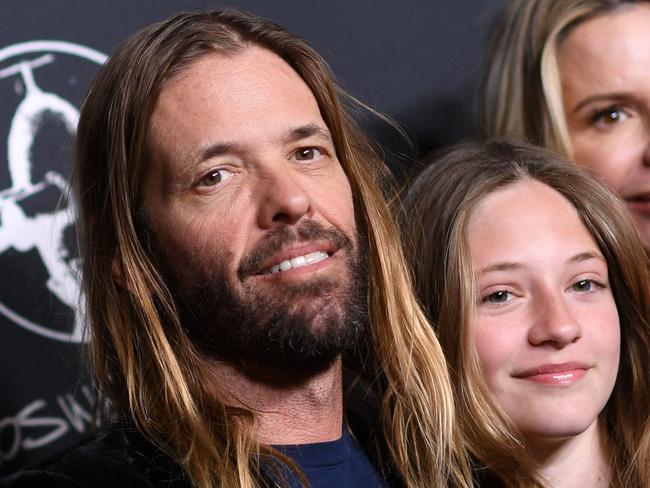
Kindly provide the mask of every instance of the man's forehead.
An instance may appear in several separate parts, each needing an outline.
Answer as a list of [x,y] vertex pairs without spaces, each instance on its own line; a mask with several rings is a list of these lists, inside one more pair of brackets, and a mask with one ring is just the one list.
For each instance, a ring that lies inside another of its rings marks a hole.
[[217,72],[224,69],[219,67],[218,60],[228,61],[240,56],[253,46],[242,44],[236,48],[226,50],[210,49],[192,56],[188,59],[171,69],[164,80],[161,88],[161,92],[177,83],[181,83],[192,72],[196,70],[202,71],[208,76],[210,72],[214,72],[215,64],[217,68]]
[[332,145],[332,136],[321,115],[320,108],[312,91],[296,71],[275,53],[252,45],[233,54],[211,52],[199,57],[168,80],[162,88],[151,117],[148,141],[150,154],[166,166],[171,163],[183,172],[211,157],[267,143],[287,143],[310,137],[317,137]]
[[[226,55],[219,52],[206,53],[192,62],[165,82],[160,91],[150,121],[150,128],[155,131],[159,122],[167,127],[174,124],[193,121],[193,117],[209,114],[210,120],[219,121],[225,125],[242,112],[247,110],[250,115],[263,115],[268,113],[289,111],[293,114],[310,111],[320,117],[320,109],[315,95],[300,76],[288,63],[272,52],[256,46],[252,46],[233,54]],[[263,123],[260,117],[254,116],[247,123]]]
[[[159,93],[157,105],[175,95],[185,94],[189,96],[200,96],[209,89],[213,88],[215,94],[221,93],[224,97],[232,94],[231,90],[238,92],[249,89],[260,89],[281,83],[292,84],[294,91],[299,85],[313,97],[314,95],[299,74],[282,58],[270,50],[254,45],[250,45],[232,52],[210,51],[198,56],[182,68],[174,71],[172,75],[165,80]],[[214,89],[215,84],[219,89]]]

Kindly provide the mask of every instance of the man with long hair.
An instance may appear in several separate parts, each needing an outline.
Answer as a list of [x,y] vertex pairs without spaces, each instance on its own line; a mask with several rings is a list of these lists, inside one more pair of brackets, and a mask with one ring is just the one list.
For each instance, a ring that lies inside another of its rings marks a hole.
[[16,477],[21,486],[38,485],[123,486],[383,486],[387,482],[411,487],[469,486],[468,467],[454,425],[452,394],[441,350],[415,299],[399,239],[384,195],[387,171],[342,105],[343,92],[336,86],[326,64],[305,42],[274,24],[238,10],[184,13],[141,30],[121,45],[94,81],[81,111],[75,169],[92,369],[100,396],[118,419],[87,443]]

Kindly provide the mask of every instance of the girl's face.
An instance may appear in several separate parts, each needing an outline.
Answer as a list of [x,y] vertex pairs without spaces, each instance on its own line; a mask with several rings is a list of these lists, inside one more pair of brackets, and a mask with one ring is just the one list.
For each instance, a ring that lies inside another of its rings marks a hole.
[[590,169],[603,178],[606,183],[624,199],[644,240],[646,248],[650,250],[650,2],[640,2],[589,20],[578,25],[559,46],[559,62],[564,108],[575,161],[580,165]]
[[477,280],[476,320],[473,335],[477,352],[488,387],[516,427],[529,439],[548,440],[581,434],[596,422],[613,390],[619,363],[620,337],[618,313],[609,283],[607,263],[574,208],[560,193],[537,181],[523,181],[488,195],[476,208],[470,220],[468,241]]

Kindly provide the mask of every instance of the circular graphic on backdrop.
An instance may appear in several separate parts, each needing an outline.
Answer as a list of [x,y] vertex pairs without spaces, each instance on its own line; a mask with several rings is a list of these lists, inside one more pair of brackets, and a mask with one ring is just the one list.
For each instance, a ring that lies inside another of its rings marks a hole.
[[84,338],[80,307],[79,259],[75,243],[75,210],[68,183],[73,153],[73,142],[79,115],[77,107],[85,88],[107,56],[91,48],[63,41],[31,41],[0,48],[0,97],[3,101],[0,111],[0,274],[0,314],[19,327],[49,339],[74,343],[80,343]]

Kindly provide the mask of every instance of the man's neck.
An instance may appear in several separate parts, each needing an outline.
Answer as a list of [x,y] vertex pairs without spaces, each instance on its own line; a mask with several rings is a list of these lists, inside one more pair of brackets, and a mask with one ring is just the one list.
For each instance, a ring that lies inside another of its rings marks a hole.
[[532,450],[535,458],[541,467],[541,474],[549,488],[559,488],[581,486],[597,487],[610,487],[611,471],[607,441],[601,429],[600,421],[596,420],[587,430],[576,436],[557,441],[532,442]]
[[294,382],[279,383],[251,377],[229,363],[215,361],[211,363],[215,383],[218,387],[220,393],[227,396],[221,400],[230,405],[242,407],[254,412],[258,421],[257,431],[259,440],[264,443],[273,445],[302,444],[331,441],[340,438],[342,433],[343,400],[342,389],[342,362],[340,356],[332,365],[325,369]]

